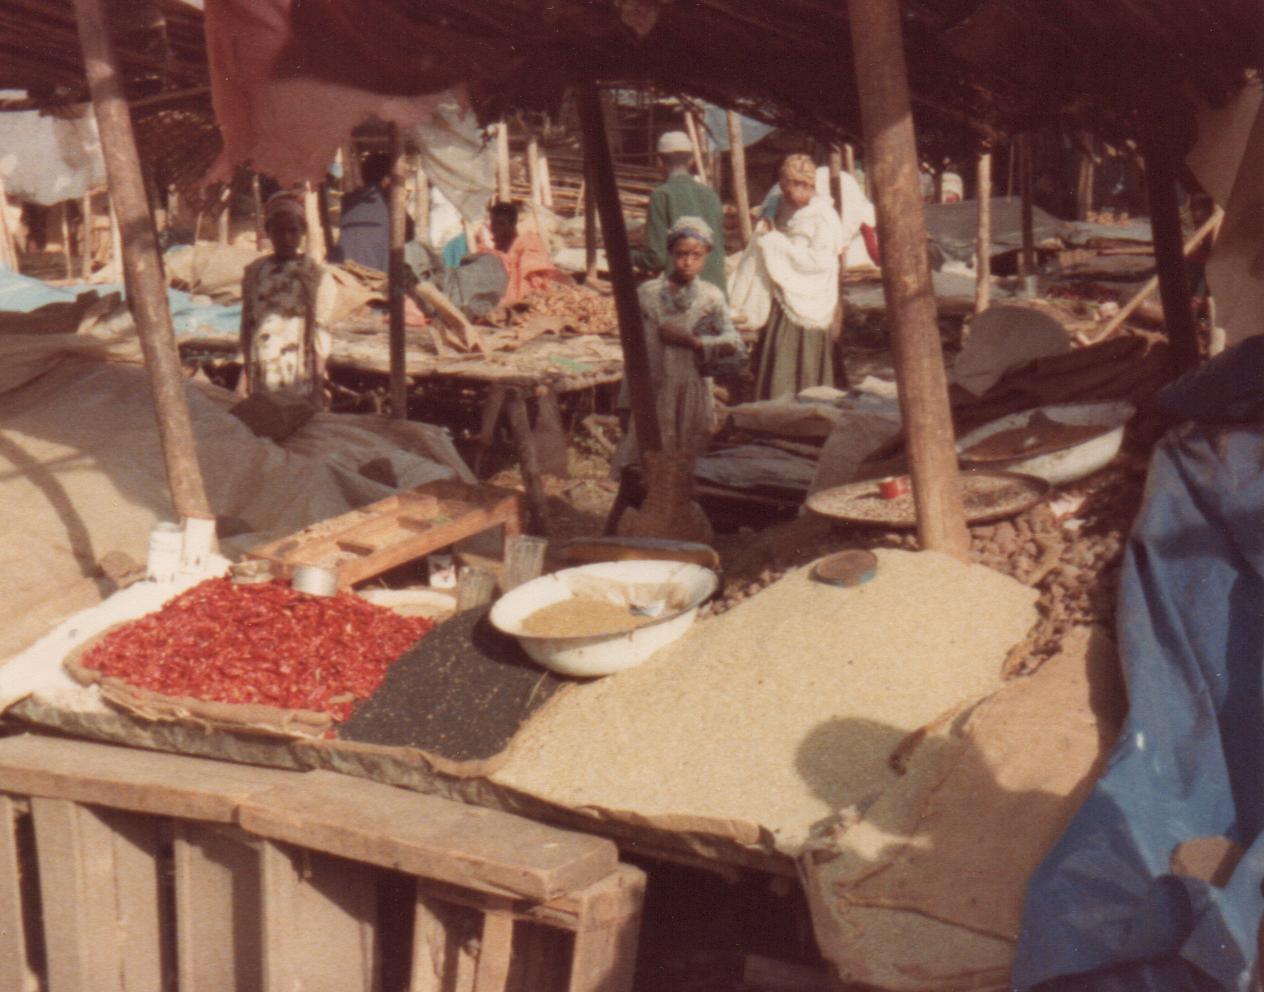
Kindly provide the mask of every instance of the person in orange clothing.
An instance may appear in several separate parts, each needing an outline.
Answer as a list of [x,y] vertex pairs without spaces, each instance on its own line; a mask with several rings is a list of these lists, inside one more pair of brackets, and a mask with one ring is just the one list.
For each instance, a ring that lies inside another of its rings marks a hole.
[[500,305],[511,305],[532,292],[546,290],[553,284],[571,284],[571,279],[555,266],[539,234],[533,231],[518,233],[519,209],[513,202],[497,202],[491,206],[489,213],[489,238],[480,245],[480,251],[497,255],[504,266],[508,277],[508,284]]

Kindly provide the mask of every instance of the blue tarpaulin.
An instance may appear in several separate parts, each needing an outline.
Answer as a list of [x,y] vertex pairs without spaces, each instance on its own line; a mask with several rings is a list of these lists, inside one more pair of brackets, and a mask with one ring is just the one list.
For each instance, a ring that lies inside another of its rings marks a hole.
[[[1160,394],[1160,408],[1182,422],[1155,449],[1141,511],[1127,546],[1119,604],[1118,635],[1129,700],[1129,717],[1102,777],[1068,829],[1031,880],[1013,974],[1015,989],[1048,992],[1246,992],[1255,962],[1264,869],[1264,337],[1242,343]],[[1226,836],[1247,850],[1224,889],[1170,872],[1172,850],[1187,839]]]
[[[27,313],[52,302],[72,302],[83,292],[94,291],[103,296],[113,292],[123,293],[123,287],[115,284],[86,284],[75,286],[53,286],[36,279],[0,268],[0,311]],[[240,323],[240,305],[225,306],[211,302],[198,302],[189,294],[179,290],[167,289],[168,299],[171,310],[174,330],[177,337],[220,336],[237,333]]]

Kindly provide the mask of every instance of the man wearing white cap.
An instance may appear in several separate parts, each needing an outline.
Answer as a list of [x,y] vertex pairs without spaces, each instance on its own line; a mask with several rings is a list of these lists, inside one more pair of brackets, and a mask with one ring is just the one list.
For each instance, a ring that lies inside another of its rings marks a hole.
[[722,233],[724,229],[723,207],[719,198],[712,189],[696,180],[690,171],[693,164],[693,146],[685,132],[669,131],[660,136],[656,150],[666,180],[654,189],[649,201],[645,234],[645,247],[632,252],[633,266],[654,273],[664,272],[668,262],[667,235],[672,226],[683,217],[700,217],[717,233],[717,249],[710,252],[702,271],[701,278],[715,285],[727,294]]

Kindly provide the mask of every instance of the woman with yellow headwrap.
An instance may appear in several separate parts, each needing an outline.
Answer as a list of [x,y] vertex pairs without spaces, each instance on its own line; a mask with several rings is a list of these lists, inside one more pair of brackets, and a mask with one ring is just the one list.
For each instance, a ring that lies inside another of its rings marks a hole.
[[762,336],[760,359],[756,375],[756,398],[771,399],[818,385],[833,385],[832,338],[839,298],[839,257],[844,247],[842,226],[831,199],[816,195],[814,162],[806,155],[790,155],[780,167],[781,197],[774,214],[761,220],[755,244],[772,291],[772,308]]
[[249,264],[243,274],[240,340],[244,368],[238,389],[242,395],[285,390],[308,396],[317,406],[324,406],[325,363],[332,343],[328,323],[337,288],[324,266],[302,253],[301,248],[307,227],[303,202],[298,194],[284,190],[269,198],[265,210],[265,227],[274,252]]

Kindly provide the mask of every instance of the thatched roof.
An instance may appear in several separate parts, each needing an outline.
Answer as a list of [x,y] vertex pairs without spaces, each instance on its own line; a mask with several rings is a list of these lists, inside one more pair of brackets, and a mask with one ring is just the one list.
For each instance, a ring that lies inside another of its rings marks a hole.
[[[302,0],[291,11],[296,38],[281,71],[316,76],[395,94],[417,94],[467,81],[481,115],[489,120],[508,110],[553,108],[571,81],[582,78],[689,94],[826,137],[860,136],[846,4],[832,0],[387,0]],[[1264,65],[1264,14],[1256,0],[902,0],[910,77],[919,123],[972,135],[1006,133],[1049,125],[1119,137],[1134,132],[1136,112],[1155,99],[1169,113],[1171,88],[1186,87],[1214,103],[1238,87],[1245,73]],[[177,0],[110,0],[129,93],[143,104],[174,92],[197,93],[208,84],[201,12]],[[24,88],[40,103],[84,98],[85,92],[71,0],[0,0],[0,87]]]

